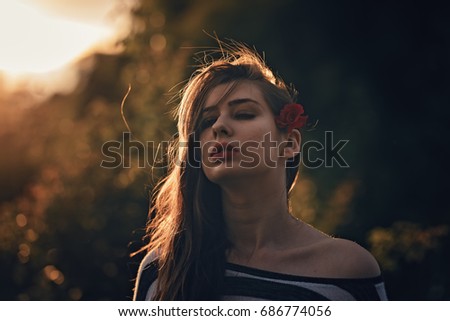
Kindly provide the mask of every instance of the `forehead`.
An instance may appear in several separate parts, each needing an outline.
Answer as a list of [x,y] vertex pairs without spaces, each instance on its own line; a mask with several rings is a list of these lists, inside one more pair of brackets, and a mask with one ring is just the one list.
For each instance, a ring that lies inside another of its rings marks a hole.
[[264,97],[260,88],[256,83],[249,81],[243,81],[238,83],[232,82],[219,85],[215,87],[208,93],[206,98],[204,107],[216,106],[223,103],[226,104],[228,101],[245,98],[249,98],[256,101],[261,105],[264,106],[266,105]]

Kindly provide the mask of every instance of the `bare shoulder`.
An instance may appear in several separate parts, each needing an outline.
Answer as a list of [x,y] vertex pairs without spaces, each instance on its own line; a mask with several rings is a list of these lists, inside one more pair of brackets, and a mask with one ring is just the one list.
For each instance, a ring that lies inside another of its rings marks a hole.
[[331,237],[321,242],[321,246],[328,255],[329,260],[334,266],[334,271],[333,273],[335,277],[346,278],[369,278],[379,276],[381,272],[378,263],[371,253],[355,242],[349,240],[337,238],[331,238]]
[[299,237],[295,243],[295,248],[294,252],[288,254],[283,262],[282,268],[291,273],[298,275],[329,278],[351,278],[355,279],[364,278],[370,278],[380,276],[381,272],[378,263],[371,253],[355,242],[344,239],[332,237],[309,225],[304,225]]

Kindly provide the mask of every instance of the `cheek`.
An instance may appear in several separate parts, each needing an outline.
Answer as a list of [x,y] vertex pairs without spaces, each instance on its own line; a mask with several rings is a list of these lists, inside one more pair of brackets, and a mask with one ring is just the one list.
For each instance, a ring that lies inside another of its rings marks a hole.
[[274,122],[273,122],[269,119],[265,119],[262,121],[253,123],[243,127],[243,131],[246,132],[247,140],[251,140],[259,142],[264,140],[267,134],[272,136],[272,138],[275,134],[276,129],[277,130]]
[[212,138],[211,128],[207,128],[200,132],[199,136],[198,134],[198,138],[200,141],[200,143],[203,143],[211,140]]

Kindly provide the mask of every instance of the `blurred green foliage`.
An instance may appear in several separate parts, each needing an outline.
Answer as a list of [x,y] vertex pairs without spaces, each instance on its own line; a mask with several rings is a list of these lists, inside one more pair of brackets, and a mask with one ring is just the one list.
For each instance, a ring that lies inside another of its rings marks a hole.
[[141,255],[129,256],[141,247],[151,187],[164,171],[139,167],[137,150],[121,155],[131,161],[130,168],[102,169],[102,146],[106,141],[119,140],[127,129],[120,115],[120,105],[129,85],[133,88],[124,105],[124,113],[132,131],[132,140],[161,142],[175,134],[175,124],[170,113],[181,85],[194,69],[193,53],[218,45],[202,31],[245,42],[264,52],[268,64],[287,81],[295,84],[300,93],[299,97],[311,119],[320,121],[315,129],[304,133],[304,141],[315,139],[323,142],[325,131],[332,130],[336,140],[349,140],[342,153],[350,168],[329,167],[303,168],[291,201],[294,214],[332,235],[353,239],[371,250],[381,264],[390,298],[396,300],[450,300],[449,205],[444,178],[449,129],[444,120],[449,120],[448,76],[450,51],[448,10],[435,5],[360,2],[355,0],[336,1],[206,1],[142,1],[135,9],[132,32],[123,42],[124,51],[116,55],[95,55],[94,69],[83,77],[76,91],[68,95],[57,95],[30,108],[20,108],[21,103],[30,99],[25,92],[0,99],[0,298],[6,300],[128,300],[132,294],[133,280]]

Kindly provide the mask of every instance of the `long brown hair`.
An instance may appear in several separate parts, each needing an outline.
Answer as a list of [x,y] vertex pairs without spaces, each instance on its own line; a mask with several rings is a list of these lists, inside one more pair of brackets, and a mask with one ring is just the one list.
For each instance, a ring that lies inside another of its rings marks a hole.
[[[209,181],[201,170],[199,140],[201,112],[208,93],[219,84],[249,80],[258,85],[275,116],[285,104],[295,102],[295,91],[290,88],[267,67],[263,59],[254,51],[243,45],[233,43],[221,47],[221,57],[201,66],[192,76],[181,92],[181,100],[177,108],[178,125],[178,141],[171,147],[168,174],[155,189],[150,220],[147,229],[150,241],[146,249],[157,257],[158,273],[157,289],[153,299],[160,300],[217,300],[220,295],[219,289],[223,280],[225,265],[225,254],[228,244],[222,209],[221,191],[219,186]],[[300,160],[299,154],[286,165],[286,189],[290,191],[296,177]]]

